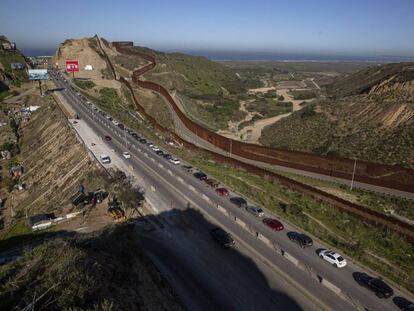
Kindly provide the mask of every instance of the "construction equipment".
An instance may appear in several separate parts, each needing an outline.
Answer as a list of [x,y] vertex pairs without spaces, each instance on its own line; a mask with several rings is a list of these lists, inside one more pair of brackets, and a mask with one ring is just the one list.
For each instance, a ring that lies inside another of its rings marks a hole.
[[122,221],[122,220],[126,219],[125,213],[123,209],[120,206],[120,204],[116,198],[114,198],[114,200],[108,202],[109,207],[108,209],[108,213],[113,217],[116,222]]

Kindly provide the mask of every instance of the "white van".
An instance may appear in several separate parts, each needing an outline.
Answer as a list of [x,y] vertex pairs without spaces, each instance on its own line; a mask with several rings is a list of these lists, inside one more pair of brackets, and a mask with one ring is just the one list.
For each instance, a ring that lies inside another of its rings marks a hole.
[[103,154],[101,155],[100,156],[101,161],[103,164],[107,164],[111,163],[111,161],[110,157],[104,154]]

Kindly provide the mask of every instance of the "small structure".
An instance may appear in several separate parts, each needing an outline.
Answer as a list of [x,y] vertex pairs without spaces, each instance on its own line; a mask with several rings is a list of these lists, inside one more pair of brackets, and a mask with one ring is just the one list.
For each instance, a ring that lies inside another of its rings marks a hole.
[[5,50],[11,50],[12,48],[11,44],[8,42],[3,42],[1,45],[2,49]]
[[23,167],[19,164],[20,165],[13,166],[10,170],[10,177],[13,179],[17,179],[21,177],[23,173]]
[[85,71],[89,71],[93,70],[93,69],[92,65],[86,65],[84,68]]
[[111,45],[116,46],[133,46],[133,41],[115,41],[111,43],[113,44]]
[[1,158],[5,160],[7,160],[11,159],[11,152],[8,150],[4,150],[0,152]]
[[53,212],[48,214],[41,214],[35,215],[29,218],[29,224],[33,231],[35,231],[45,229],[51,227],[53,224],[53,220],[56,218]]

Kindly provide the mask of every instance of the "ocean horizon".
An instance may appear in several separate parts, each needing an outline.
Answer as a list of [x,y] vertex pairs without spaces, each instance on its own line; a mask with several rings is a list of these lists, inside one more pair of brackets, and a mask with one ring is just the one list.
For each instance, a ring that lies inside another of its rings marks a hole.
[[[394,56],[390,55],[368,56],[341,55],[329,54],[292,53],[253,52],[237,51],[215,51],[201,50],[179,49],[164,49],[163,52],[180,53],[188,54],[194,56],[202,56],[214,61],[274,61],[297,62],[414,62],[414,56]],[[33,57],[36,56],[49,56],[55,54],[56,49],[46,48],[21,48],[20,50],[27,56]]]

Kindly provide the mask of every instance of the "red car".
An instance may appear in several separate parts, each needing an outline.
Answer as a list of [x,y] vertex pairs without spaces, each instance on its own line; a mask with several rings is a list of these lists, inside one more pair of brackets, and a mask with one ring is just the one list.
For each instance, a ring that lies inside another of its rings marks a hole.
[[221,196],[229,196],[229,191],[227,189],[223,188],[217,188],[216,190],[217,194],[219,194]]
[[105,140],[107,141],[111,141],[112,138],[109,136],[105,136]]
[[268,218],[264,218],[266,219],[263,219],[263,223],[269,227],[273,230],[276,231],[280,231],[284,229],[284,228],[283,224],[279,221],[275,219]]

